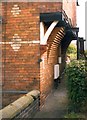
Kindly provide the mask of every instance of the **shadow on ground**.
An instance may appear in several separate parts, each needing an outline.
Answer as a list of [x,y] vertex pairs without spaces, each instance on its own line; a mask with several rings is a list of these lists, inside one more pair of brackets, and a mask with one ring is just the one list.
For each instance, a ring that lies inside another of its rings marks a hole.
[[52,93],[48,96],[42,109],[40,110],[42,111],[40,111],[36,114],[34,118],[64,118],[64,117],[67,113],[67,108],[68,102],[67,93],[66,86],[65,82],[66,84],[64,77],[63,77],[60,84],[59,85],[57,89],[52,91]]

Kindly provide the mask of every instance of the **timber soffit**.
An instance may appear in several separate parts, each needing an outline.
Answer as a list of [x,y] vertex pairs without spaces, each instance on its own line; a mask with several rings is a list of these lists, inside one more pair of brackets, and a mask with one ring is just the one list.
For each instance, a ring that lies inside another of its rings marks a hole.
[[[65,29],[65,34],[67,32],[72,33],[74,39],[75,37],[75,40],[78,36],[77,37],[75,33],[78,32],[79,32],[79,28],[75,28],[77,27],[73,28],[72,25],[70,21],[70,18],[68,18],[67,14],[66,16],[65,15],[66,14],[65,11],[61,11],[63,12],[58,12],[44,13],[40,13],[40,22],[44,22],[46,26],[48,26],[52,23],[51,22],[55,21],[59,21],[57,25],[55,26],[58,27],[64,27]],[[67,15],[67,18],[66,20],[66,17]]]

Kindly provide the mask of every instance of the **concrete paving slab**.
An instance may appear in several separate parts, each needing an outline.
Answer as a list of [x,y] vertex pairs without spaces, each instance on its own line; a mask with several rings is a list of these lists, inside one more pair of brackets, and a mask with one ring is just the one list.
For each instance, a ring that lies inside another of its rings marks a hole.
[[57,89],[52,91],[47,98],[43,107],[41,110],[42,111],[40,111],[36,114],[34,118],[64,118],[64,115],[66,115],[67,111],[68,100],[66,87],[66,83],[64,77],[63,77],[60,84],[59,85]]

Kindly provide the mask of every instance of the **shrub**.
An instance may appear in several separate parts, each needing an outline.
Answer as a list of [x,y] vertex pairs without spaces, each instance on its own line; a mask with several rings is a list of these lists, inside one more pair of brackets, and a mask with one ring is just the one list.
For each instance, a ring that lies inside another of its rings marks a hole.
[[70,60],[75,60],[77,58],[77,54],[69,53],[71,54],[66,54],[70,56]]
[[70,44],[67,50],[67,54],[74,53],[72,54],[76,54],[77,50],[74,44]]
[[85,50],[85,54],[87,55],[87,50]]
[[75,45],[74,44],[70,44],[67,50],[67,55],[69,55],[71,60],[78,58],[77,57],[77,50]]
[[86,75],[85,62],[81,60],[79,61],[74,61],[69,64],[66,69],[67,81],[68,96],[69,100],[69,109],[70,111],[79,112],[84,105],[85,105],[87,97],[87,84]]

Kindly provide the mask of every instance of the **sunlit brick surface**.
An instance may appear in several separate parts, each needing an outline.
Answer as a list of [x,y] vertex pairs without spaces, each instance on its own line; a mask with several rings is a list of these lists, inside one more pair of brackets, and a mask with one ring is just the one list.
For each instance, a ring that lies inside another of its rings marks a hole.
[[[2,35],[2,41],[5,42],[11,42],[12,38],[17,33],[21,40],[21,42],[25,41],[25,43],[21,43],[21,44],[20,48],[16,51],[12,48],[12,44],[2,44],[2,54],[3,52],[2,59],[2,76],[3,90],[19,90],[30,91],[34,89],[37,89],[41,91],[41,100],[44,101],[46,97],[53,87],[53,76],[54,72],[53,69],[54,65],[58,62],[58,58],[61,54],[61,47],[60,42],[64,35],[64,31],[63,31],[61,39],[57,39],[57,34],[60,29],[61,28],[55,28],[48,40],[46,46],[40,46],[40,43],[38,42],[37,41],[40,41],[40,13],[57,12],[61,12],[63,7],[62,3],[61,2],[55,3],[47,3],[32,2],[34,3],[26,2],[16,2],[18,3],[11,2],[13,3],[10,2],[6,3],[2,3],[2,13],[3,23],[2,30],[3,28]],[[8,105],[11,101],[12,102],[18,98],[18,96],[13,97],[8,93],[8,98],[3,95],[3,106],[5,102],[5,106],[7,101]],[[19,10],[20,10],[16,17],[13,14],[12,9],[15,4],[18,6]],[[74,26],[75,24],[75,18],[73,16],[72,20]],[[36,41],[35,43],[27,43],[27,41]],[[60,71],[62,68],[60,64],[60,66]],[[70,14],[74,14],[74,12],[72,13]],[[42,58],[42,62],[40,61]],[[75,7],[74,5],[73,8]]]

